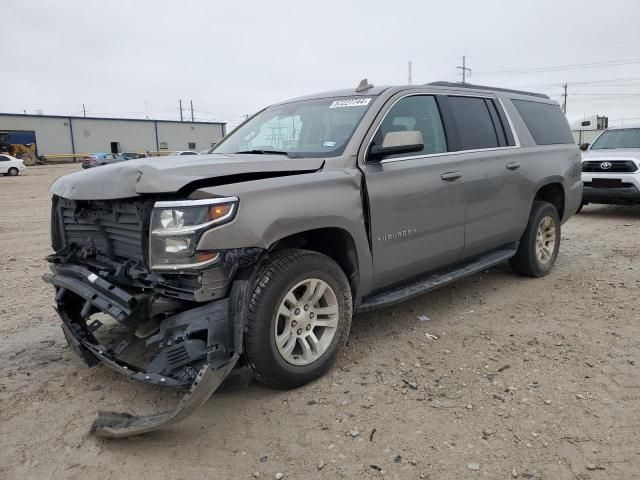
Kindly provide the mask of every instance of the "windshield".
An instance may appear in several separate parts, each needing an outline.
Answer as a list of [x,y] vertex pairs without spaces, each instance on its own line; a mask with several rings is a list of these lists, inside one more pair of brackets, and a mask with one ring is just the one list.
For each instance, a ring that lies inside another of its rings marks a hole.
[[340,97],[306,100],[268,107],[230,134],[224,141],[214,148],[214,153],[232,154],[237,153],[246,153],[285,154],[290,157],[323,157],[340,155],[343,151],[362,117],[372,102],[372,97]]
[[617,129],[605,131],[593,144],[591,148],[593,150],[610,149],[640,149],[640,128],[629,128],[627,129]]

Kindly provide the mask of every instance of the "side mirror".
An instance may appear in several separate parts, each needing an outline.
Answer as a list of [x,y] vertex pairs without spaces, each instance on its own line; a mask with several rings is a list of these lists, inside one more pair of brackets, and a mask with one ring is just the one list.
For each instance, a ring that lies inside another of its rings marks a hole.
[[585,151],[589,148],[590,144],[591,143],[583,143],[579,145],[580,150]]
[[398,154],[418,152],[423,150],[424,144],[422,133],[419,131],[397,131],[387,133],[384,137],[382,145],[372,145],[370,152],[373,159],[381,159],[387,156]]

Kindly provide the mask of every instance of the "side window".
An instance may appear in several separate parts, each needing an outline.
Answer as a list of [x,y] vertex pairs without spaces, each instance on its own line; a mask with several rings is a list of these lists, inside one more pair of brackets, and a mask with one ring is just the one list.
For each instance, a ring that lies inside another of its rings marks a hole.
[[573,136],[565,116],[560,108],[557,104],[552,104],[519,100],[512,100],[513,103],[528,129],[533,139],[537,145],[568,144],[575,143]]
[[494,148],[500,146],[499,138],[489,109],[484,98],[451,96],[448,97],[450,109],[458,127],[460,139],[460,150],[468,150],[488,148]]
[[0,155],[0,162],[5,161],[9,161],[9,158],[5,156]]
[[[415,95],[400,99],[389,111],[382,122],[373,138],[372,144],[382,145],[385,135],[390,132],[397,131],[420,131],[423,137],[424,147],[422,151],[411,154],[413,156],[447,152],[446,139],[437,104],[433,96],[421,95]],[[395,156],[407,156],[401,154]]]

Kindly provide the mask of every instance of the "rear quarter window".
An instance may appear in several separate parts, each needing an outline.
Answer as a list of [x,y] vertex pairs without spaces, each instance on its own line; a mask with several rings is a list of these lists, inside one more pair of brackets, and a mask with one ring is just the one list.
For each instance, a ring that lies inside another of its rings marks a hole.
[[551,104],[520,100],[512,100],[512,102],[521,116],[533,139],[537,145],[570,144],[575,144],[573,136],[565,116],[559,106],[555,104]]

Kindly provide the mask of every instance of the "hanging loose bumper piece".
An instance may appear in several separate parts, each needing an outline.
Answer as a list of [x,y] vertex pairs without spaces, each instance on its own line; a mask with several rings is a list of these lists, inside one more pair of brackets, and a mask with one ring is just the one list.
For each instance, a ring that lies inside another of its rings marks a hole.
[[139,307],[134,297],[83,267],[54,265],[51,273],[43,278],[56,287],[56,309],[62,321],[62,329],[72,350],[90,367],[101,363],[135,380],[150,384],[188,390],[175,408],[162,412],[138,416],[127,413],[100,411],[90,430],[96,436],[108,438],[121,438],[148,432],[177,423],[193,413],[214,393],[232,372],[242,352],[243,322],[243,300],[246,290],[246,281],[235,281],[228,298],[202,304],[167,317],[159,323],[155,334],[146,336],[146,348],[155,355],[145,369],[124,360],[123,354],[129,347],[129,341],[121,340],[111,346],[100,343],[94,334],[103,324],[98,320],[92,320],[91,316],[97,312],[106,313],[125,325]]
[[234,354],[226,363],[221,364],[216,367],[206,364],[201,368],[188,392],[174,409],[169,411],[139,416],[123,413],[104,411],[99,411],[97,418],[93,423],[90,432],[100,437],[109,438],[122,438],[149,432],[161,428],[167,427],[181,421],[192,414],[196,410],[215,392],[234,367],[238,359],[238,354]]

